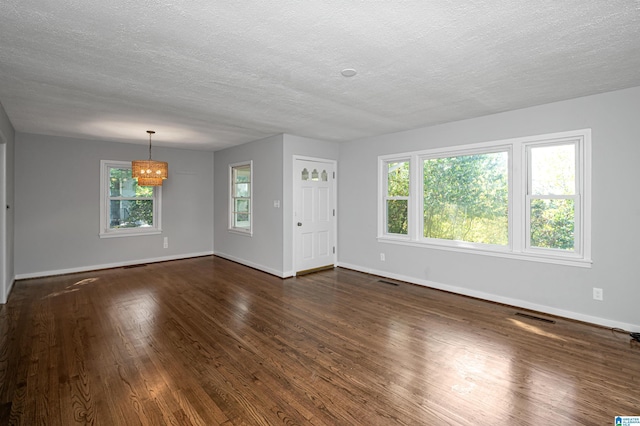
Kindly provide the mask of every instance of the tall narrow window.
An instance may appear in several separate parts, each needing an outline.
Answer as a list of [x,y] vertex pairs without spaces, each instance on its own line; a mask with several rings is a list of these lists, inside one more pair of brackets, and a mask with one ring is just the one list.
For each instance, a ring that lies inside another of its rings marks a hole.
[[576,178],[576,143],[561,143],[549,145],[531,145],[527,147],[528,183],[527,195],[528,233],[527,243],[529,248],[551,249],[569,251],[575,251],[577,242],[575,233],[577,214],[577,208],[580,204]]
[[102,160],[101,165],[101,182],[100,237],[111,237],[161,233],[160,218],[160,199],[161,187],[139,186],[136,181],[131,175],[131,162],[113,161]]
[[252,233],[252,162],[244,162],[230,165],[230,180],[231,184],[230,191],[230,230],[250,234]]
[[385,219],[386,227],[386,233],[391,234],[396,234],[407,235],[409,226],[409,208],[410,164],[408,160],[406,161],[391,161],[385,163],[386,187],[385,203],[386,211]]

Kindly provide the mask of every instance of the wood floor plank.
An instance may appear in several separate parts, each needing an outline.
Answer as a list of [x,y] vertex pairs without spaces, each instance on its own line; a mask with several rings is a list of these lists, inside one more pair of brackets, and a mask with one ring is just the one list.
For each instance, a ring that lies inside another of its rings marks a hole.
[[108,270],[16,282],[9,302],[0,309],[0,424],[101,425],[332,425],[336,424],[397,425],[453,424],[460,425],[510,424],[535,426],[551,424],[590,425],[612,424],[615,415],[640,415],[640,345],[630,345],[628,335],[556,317],[553,324],[515,315],[519,309],[404,283],[385,284],[377,277],[339,268],[284,280],[213,256],[146,265],[146,267]]

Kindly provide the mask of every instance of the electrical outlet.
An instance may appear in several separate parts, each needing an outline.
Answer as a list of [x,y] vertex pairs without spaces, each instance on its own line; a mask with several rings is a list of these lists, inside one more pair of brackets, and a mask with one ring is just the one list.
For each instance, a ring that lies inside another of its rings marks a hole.
[[603,301],[603,289],[601,288],[593,288],[593,298],[594,300]]
[[164,249],[168,248],[168,237],[164,237],[163,246],[163,248],[166,248]]
[[380,259],[381,261],[385,261],[385,255],[384,253],[380,253]]

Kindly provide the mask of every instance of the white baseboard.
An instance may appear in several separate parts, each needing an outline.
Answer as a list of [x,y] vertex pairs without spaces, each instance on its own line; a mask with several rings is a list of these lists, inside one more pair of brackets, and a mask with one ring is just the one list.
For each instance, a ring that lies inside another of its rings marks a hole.
[[278,270],[259,264],[255,263],[224,253],[219,252],[215,252],[214,255],[252,268],[256,269],[281,278],[288,278],[294,275],[292,271],[286,271]]
[[589,323],[609,328],[617,328],[633,332],[640,332],[640,324],[633,324],[620,322],[604,318],[597,317],[537,304],[518,299],[509,298],[493,294],[469,289],[416,278],[363,267],[362,266],[339,262],[337,266],[365,273],[411,283],[436,289],[512,306],[557,316]]
[[153,263],[197,257],[212,255],[214,251],[206,251],[206,252],[183,254],[161,257],[119,262],[107,264],[92,265],[73,268],[54,270],[36,272],[16,275],[16,280],[35,278],[74,273],[91,271],[104,269],[108,269],[126,266],[141,264]]
[[16,279],[15,277],[14,277],[10,279],[10,282],[7,287],[4,294],[2,295],[3,299],[1,301],[0,299],[0,304],[6,304],[8,300],[10,294]]
[[295,277],[296,275],[295,271],[291,270],[289,271],[284,271],[282,276],[280,277],[283,278],[288,278]]

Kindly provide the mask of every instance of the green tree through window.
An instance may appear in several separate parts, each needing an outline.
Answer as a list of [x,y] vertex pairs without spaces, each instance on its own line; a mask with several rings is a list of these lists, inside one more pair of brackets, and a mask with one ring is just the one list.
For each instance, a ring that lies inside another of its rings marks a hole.
[[139,186],[137,180],[131,177],[131,162],[116,160],[100,160],[100,238],[123,237],[158,234],[162,233],[161,220],[161,187],[145,186]]
[[403,162],[391,162],[387,163],[387,195],[386,206],[387,228],[387,233],[408,235],[408,205],[410,178],[409,171],[410,169],[408,160]]
[[229,228],[235,231],[251,233],[252,223],[252,162],[248,162],[229,165],[231,183],[230,190],[230,223]]
[[378,242],[487,255],[583,267],[591,266],[591,129],[571,131],[470,144],[383,155],[379,156]]
[[145,186],[138,186],[136,180],[131,177],[131,168],[110,168],[109,172],[110,178],[109,194],[110,204],[110,228],[132,228],[153,226],[153,187]]
[[535,146],[529,147],[528,156],[530,175],[529,189],[530,217],[530,243],[532,247],[574,251],[575,245],[575,205],[578,198],[576,187],[576,147],[574,143]]
[[423,237],[500,245],[508,245],[508,152],[503,152],[428,159],[424,160]]

